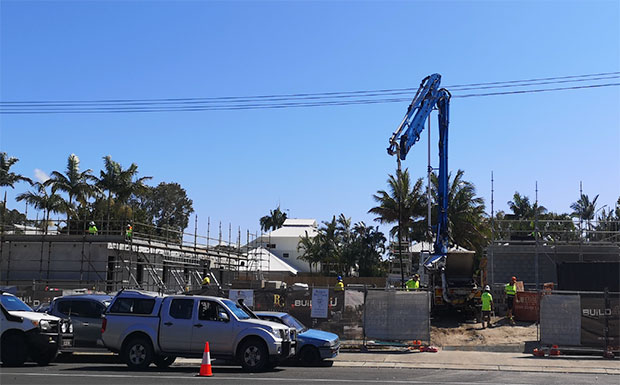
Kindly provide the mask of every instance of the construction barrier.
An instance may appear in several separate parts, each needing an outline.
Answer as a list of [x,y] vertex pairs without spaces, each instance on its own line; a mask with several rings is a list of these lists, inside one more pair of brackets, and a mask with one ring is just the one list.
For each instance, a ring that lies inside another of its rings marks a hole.
[[583,347],[600,349],[604,351],[611,350],[617,351],[620,346],[620,298],[618,293],[588,292],[561,292],[555,291],[550,295],[541,296],[540,307],[540,342],[544,345],[555,345],[573,347]]
[[385,341],[421,340],[430,342],[430,293],[423,291],[410,292],[394,291],[368,291],[366,296],[364,316],[364,329],[365,337]]

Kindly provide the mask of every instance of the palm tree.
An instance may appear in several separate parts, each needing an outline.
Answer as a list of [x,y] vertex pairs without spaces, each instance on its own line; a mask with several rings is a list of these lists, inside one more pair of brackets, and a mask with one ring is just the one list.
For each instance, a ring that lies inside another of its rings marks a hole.
[[271,230],[275,230],[281,227],[284,223],[287,218],[287,214],[281,211],[279,206],[274,210],[270,210],[270,214],[265,216],[261,217],[259,221],[260,221],[261,230],[266,232]]
[[[448,231],[450,239],[450,243],[481,252],[486,244],[486,240],[488,229],[486,218],[484,201],[481,197],[477,197],[475,187],[472,183],[463,179],[464,174],[464,170],[458,170],[453,179],[451,172],[448,176],[448,184],[449,188],[448,195]],[[431,181],[433,185],[431,190],[434,201],[438,203],[438,178],[434,173],[431,177]]]
[[571,204],[570,207],[573,211],[570,215],[574,218],[578,218],[580,223],[586,222],[586,231],[590,231],[592,229],[591,222],[594,218],[597,211],[596,208],[596,203],[599,196],[597,194],[591,202],[587,194],[581,194],[579,200]]
[[318,236],[310,237],[306,230],[305,236],[300,237],[298,244],[297,251],[303,251],[298,258],[309,263],[311,273],[314,266],[320,263],[322,254],[321,251],[320,239]]
[[385,252],[385,245],[386,239],[383,233],[379,231],[378,227],[368,226],[363,222],[358,222],[353,227],[353,231],[355,235],[355,242],[358,255],[358,270],[360,276],[377,276],[381,274],[380,267],[381,257]]
[[63,198],[55,192],[54,188],[51,189],[51,193],[49,195],[46,189],[47,186],[43,183],[37,182],[34,185],[36,192],[29,191],[29,192],[19,194],[16,198],[17,202],[22,200],[40,210],[43,210],[45,221],[44,230],[46,234],[49,223],[49,218],[51,213],[65,212],[70,210]]
[[543,206],[539,206],[537,202],[532,205],[530,202],[529,197],[525,196],[521,196],[517,191],[513,196],[513,201],[507,201],[508,206],[513,213],[516,219],[526,219],[530,220],[535,218],[536,215],[540,216],[546,213],[547,209]]
[[[73,211],[73,200],[75,199],[82,207],[86,205],[87,199],[96,195],[101,190],[88,182],[97,181],[97,178],[91,175],[92,170],[88,169],[82,172],[79,171],[80,161],[76,154],[71,154],[68,158],[65,174],[55,171],[52,172],[49,180],[44,183],[52,186],[54,190],[62,191],[67,193],[69,197],[69,201],[67,203],[67,207]],[[67,229],[69,226],[70,216],[67,210]]]
[[10,168],[20,160],[17,158],[8,156],[6,152],[0,152],[0,186],[4,187],[7,186],[13,188],[15,183],[22,181],[29,182],[27,183],[32,184],[32,180],[19,174],[11,172]]
[[380,190],[373,195],[373,199],[378,202],[378,206],[372,208],[367,212],[377,215],[374,220],[382,224],[391,224],[395,223],[396,225],[390,229],[390,235],[394,236],[399,234],[399,225],[402,232],[403,239],[415,239],[425,235],[424,218],[426,214],[425,205],[425,199],[422,191],[423,183],[420,177],[412,187],[408,168],[403,171],[397,170],[396,177],[390,174],[387,181],[390,191]]
[[143,177],[138,179],[134,179],[138,172],[138,167],[134,162],[125,171],[119,163],[111,159],[110,155],[103,157],[104,163],[104,170],[100,170],[100,177],[97,181],[96,185],[103,191],[107,191],[107,220],[109,228],[110,216],[110,209],[113,195],[119,203],[126,204],[131,196],[146,191],[146,187],[143,182],[153,177]]

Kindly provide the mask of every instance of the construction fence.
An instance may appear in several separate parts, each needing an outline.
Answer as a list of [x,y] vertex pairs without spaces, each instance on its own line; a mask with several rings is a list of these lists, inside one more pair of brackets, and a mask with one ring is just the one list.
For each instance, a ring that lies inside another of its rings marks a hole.
[[610,349],[616,351],[620,350],[620,293],[614,292],[568,292],[552,291],[554,293],[540,296],[540,342],[544,345],[555,345],[582,348],[591,348],[606,351]]
[[275,311],[289,313],[302,322],[306,326],[336,333],[344,340],[358,340],[405,341],[418,340],[430,343],[430,294],[425,291],[405,291],[374,289],[347,289],[339,291],[326,287],[315,287],[307,289],[234,289],[226,290],[224,295],[232,299],[243,298],[246,304],[256,311]]

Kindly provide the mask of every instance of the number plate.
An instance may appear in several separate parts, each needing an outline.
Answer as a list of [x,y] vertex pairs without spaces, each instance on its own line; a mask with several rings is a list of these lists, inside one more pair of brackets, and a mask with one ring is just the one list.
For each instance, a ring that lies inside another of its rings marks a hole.
[[68,340],[68,339],[66,340],[62,340],[62,346],[65,347],[71,347],[72,345],[72,340]]

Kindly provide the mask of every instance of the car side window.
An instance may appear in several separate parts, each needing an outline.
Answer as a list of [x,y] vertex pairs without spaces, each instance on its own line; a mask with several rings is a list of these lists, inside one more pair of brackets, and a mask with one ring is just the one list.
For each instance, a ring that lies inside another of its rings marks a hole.
[[57,311],[63,314],[64,315],[70,315],[71,311],[71,301],[65,300],[59,300],[57,303],[56,307]]
[[199,320],[208,321],[219,321],[223,320],[218,315],[222,313],[228,314],[227,313],[222,306],[215,302],[206,300],[201,300],[199,305],[198,318]]
[[193,310],[194,300],[192,299],[173,299],[171,302],[169,313],[172,318],[179,319],[191,319]]
[[155,304],[155,299],[124,298],[117,298],[112,306],[109,311],[111,313],[124,313],[141,314],[145,315],[151,313]]

